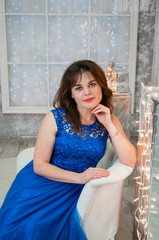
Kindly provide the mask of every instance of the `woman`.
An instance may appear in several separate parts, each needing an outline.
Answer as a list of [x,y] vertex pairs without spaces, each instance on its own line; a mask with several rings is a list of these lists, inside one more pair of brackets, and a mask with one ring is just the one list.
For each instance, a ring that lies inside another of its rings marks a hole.
[[81,60],[70,65],[66,70],[63,76],[59,90],[56,95],[54,102],[55,109],[48,113],[45,117],[41,125],[38,135],[35,148],[34,159],[19,172],[8,193],[0,212],[0,239],[5,240],[11,239],[42,240],[53,240],[60,239],[81,240],[86,239],[76,206],[79,197],[85,183],[93,179],[109,176],[109,171],[101,168],[95,168],[98,162],[104,154],[108,136],[109,136],[119,158],[123,163],[133,167],[136,160],[136,151],[125,135],[121,125],[117,118],[112,113],[112,107],[111,102],[112,93],[107,85],[105,75],[102,69],[94,62],[87,60]]

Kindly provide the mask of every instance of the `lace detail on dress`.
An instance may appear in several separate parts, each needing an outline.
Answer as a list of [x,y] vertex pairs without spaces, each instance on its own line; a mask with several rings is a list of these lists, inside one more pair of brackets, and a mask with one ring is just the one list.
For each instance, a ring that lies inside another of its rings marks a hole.
[[57,125],[59,132],[62,129],[66,130],[65,131],[71,135],[74,134],[78,134],[84,141],[87,137],[88,134],[89,136],[90,137],[95,138],[100,136],[104,136],[104,132],[106,131],[104,127],[102,127],[100,123],[99,123],[97,119],[96,120],[93,124],[89,125],[86,125],[82,124],[82,131],[83,132],[79,133],[75,131],[74,130],[71,123],[68,122],[66,115],[65,110],[61,108],[62,109],[57,109],[55,110],[59,110],[54,113],[54,116],[56,120]]
[[100,136],[103,137],[105,132],[106,131],[104,127],[102,128],[100,124],[96,118],[96,120],[93,124],[86,126],[88,125],[83,125],[82,123],[82,132],[81,137],[83,140],[87,138],[87,134],[88,135],[93,138],[96,138]]

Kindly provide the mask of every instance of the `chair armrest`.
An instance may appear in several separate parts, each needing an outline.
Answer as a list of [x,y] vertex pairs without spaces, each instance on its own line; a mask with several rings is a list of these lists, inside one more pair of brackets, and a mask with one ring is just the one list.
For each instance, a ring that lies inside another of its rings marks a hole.
[[119,182],[123,180],[131,174],[134,168],[132,167],[130,167],[124,164],[118,159],[117,159],[112,166],[113,167],[108,168],[108,169],[110,173],[111,174],[107,177],[105,177],[98,179],[91,180],[88,184],[92,185],[99,186],[106,184],[115,183]]
[[122,184],[123,181],[124,183],[124,179],[129,176],[132,172],[134,168],[128,166],[124,164],[118,159],[114,162],[113,166],[108,169],[110,171],[110,175],[108,177],[104,177],[99,179],[96,179],[92,180],[86,184],[85,185],[82,191],[77,204],[77,207],[81,216],[82,220],[84,219],[86,213],[88,208],[91,203],[92,202],[97,190],[102,186],[106,185],[115,184]]

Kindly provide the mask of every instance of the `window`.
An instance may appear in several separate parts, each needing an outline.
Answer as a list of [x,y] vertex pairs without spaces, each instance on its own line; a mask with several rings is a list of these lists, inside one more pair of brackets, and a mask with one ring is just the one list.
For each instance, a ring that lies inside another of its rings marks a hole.
[[134,100],[135,72],[136,60],[138,0],[128,0],[127,10],[119,11],[115,8],[117,0],[36,0],[29,1],[27,0],[5,0],[0,1],[1,17],[1,26],[0,33],[2,37],[1,46],[1,71],[2,93],[2,105],[3,113],[45,113],[51,108],[54,95],[58,88],[63,73],[67,66],[74,61],[80,59],[90,59],[96,62],[105,70],[105,64],[107,60],[112,60],[117,65],[129,71],[129,86],[132,93],[132,104]]

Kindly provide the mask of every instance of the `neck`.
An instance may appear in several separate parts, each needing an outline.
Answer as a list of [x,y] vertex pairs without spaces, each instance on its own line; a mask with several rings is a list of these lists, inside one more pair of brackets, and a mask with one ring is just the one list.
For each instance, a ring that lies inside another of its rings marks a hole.
[[81,124],[90,125],[94,123],[96,118],[94,114],[92,114],[91,110],[86,110],[82,111],[79,111],[80,115]]

